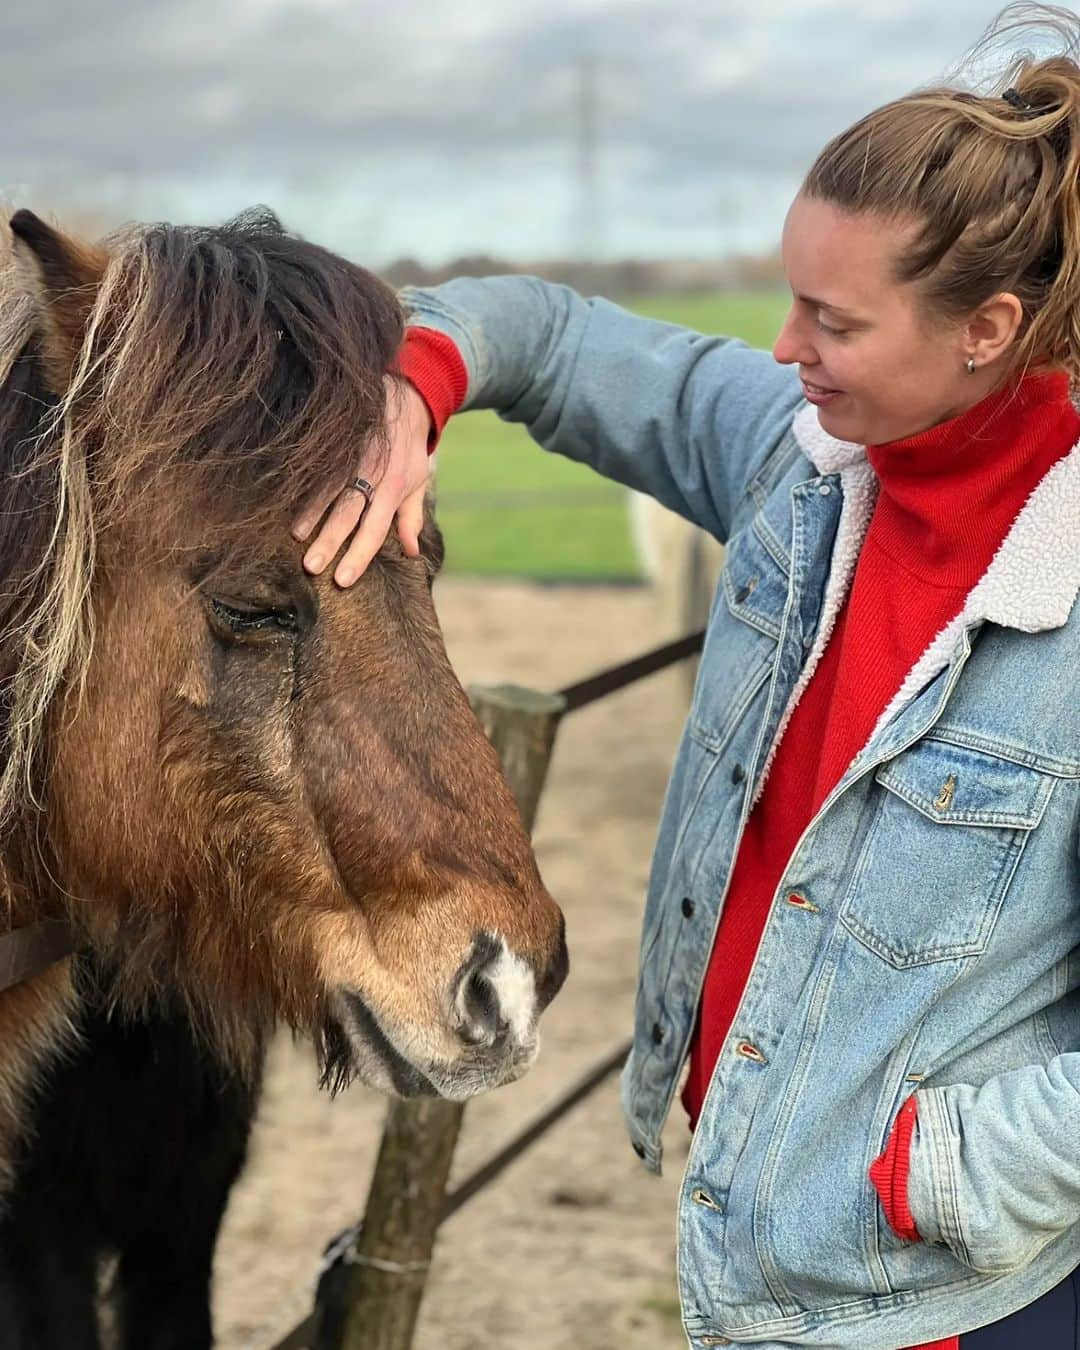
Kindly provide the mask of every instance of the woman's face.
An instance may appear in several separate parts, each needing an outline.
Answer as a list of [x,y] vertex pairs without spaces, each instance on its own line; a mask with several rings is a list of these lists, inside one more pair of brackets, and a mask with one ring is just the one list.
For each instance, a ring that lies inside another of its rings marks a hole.
[[861,444],[880,444],[908,436],[960,414],[987,394],[987,372],[968,374],[969,334],[964,324],[933,323],[920,305],[914,285],[894,280],[893,261],[916,229],[869,214],[855,214],[800,194],[789,209],[783,233],[782,258],[794,301],[772,351],[777,362],[797,365],[806,397],[817,406],[821,427],[836,438]]

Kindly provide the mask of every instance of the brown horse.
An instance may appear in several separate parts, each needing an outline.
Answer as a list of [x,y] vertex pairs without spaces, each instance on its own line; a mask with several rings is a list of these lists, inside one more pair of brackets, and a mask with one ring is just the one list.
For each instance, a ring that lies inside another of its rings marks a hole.
[[[385,435],[385,382],[404,323],[394,294],[364,270],[284,232],[270,213],[251,213],[222,228],[137,227],[87,247],[21,210],[11,220],[11,262],[0,293],[0,933],[51,915],[74,923],[118,975],[109,996],[132,1012],[166,990],[228,1064],[253,1064],[264,1032],[277,1017],[315,1036],[331,1078],[359,1077],[386,1092],[463,1098],[521,1075],[536,1054],[536,1019],[566,975],[562,917],[542,884],[511,793],[446,657],[429,592],[442,544],[429,523],[421,559],[406,558],[393,536],[355,589],[306,575],[287,524],[305,499],[349,480],[362,450]],[[8,1165],[30,1082],[67,1038],[75,998],[67,962],[0,994],[0,1169]]]

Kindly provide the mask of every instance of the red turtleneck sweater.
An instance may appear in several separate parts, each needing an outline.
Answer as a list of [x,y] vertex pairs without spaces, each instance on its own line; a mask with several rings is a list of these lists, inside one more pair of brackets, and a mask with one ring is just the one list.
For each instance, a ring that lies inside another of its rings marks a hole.
[[[934,636],[959,612],[969,591],[982,575],[1023,504],[1045,473],[1080,439],[1080,418],[1070,401],[1065,375],[1029,376],[1017,389],[992,395],[960,416],[912,437],[867,449],[880,489],[849,592],[817,668],[787,726],[762,795],[750,815],[738,854],[705,979],[682,1100],[694,1125],[714,1068],[735,1017],[781,877],[803,831],[868,737],[883,709]],[[422,393],[433,416],[433,444],[465,391],[465,369],[455,345],[442,334],[411,327],[398,366]],[[887,1218],[901,1237],[919,1241],[907,1203],[908,1147],[916,1119],[917,1099],[913,1095],[902,1107],[885,1150],[870,1170]],[[957,1337],[915,1350],[958,1350]],[[798,892],[790,892],[780,902],[806,904]]]

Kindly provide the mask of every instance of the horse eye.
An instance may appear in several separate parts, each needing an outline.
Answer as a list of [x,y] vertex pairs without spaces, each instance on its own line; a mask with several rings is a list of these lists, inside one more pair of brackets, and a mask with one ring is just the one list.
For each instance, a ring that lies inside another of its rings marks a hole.
[[298,632],[299,622],[296,610],[291,607],[272,607],[266,608],[250,606],[238,601],[224,601],[211,596],[209,600],[212,613],[236,634],[279,632],[289,634]]

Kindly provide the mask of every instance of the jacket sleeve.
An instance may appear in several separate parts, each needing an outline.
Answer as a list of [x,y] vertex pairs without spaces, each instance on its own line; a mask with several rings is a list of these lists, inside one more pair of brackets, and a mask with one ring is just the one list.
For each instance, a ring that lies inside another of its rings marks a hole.
[[408,288],[401,295],[413,323],[445,333],[459,349],[469,376],[463,408],[492,408],[507,420],[520,422],[541,445],[589,465],[605,476],[652,496],[724,541],[731,533],[754,477],[784,441],[802,393],[795,371],[778,365],[769,354],[732,339],[706,336],[677,326],[641,318],[603,299],[584,299],[569,288],[527,276],[459,279],[428,290]]
[[1005,1272],[1026,1265],[1044,1246],[1080,1220],[1080,1053],[1065,1053],[1042,1065],[1025,1066],[992,1078],[978,1087],[960,1084],[917,1090],[917,1119],[911,1142],[907,1197],[915,1226],[924,1241],[944,1243],[968,1266],[983,1273]]

